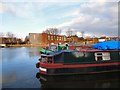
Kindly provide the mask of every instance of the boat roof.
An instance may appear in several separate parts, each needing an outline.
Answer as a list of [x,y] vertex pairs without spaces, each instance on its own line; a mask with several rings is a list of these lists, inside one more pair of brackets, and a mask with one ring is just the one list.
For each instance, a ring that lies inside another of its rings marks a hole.
[[93,49],[87,48],[89,49],[85,49],[75,50],[63,50],[59,51],[46,54],[41,54],[42,56],[46,56],[50,57],[58,55],[65,52],[120,52],[120,50],[103,50],[95,49],[91,48]]
[[46,54],[40,54],[43,56],[53,56],[58,55],[64,52],[80,52],[77,50],[60,50],[62,51],[58,51]]
[[81,49],[78,51],[85,52],[110,52],[114,51],[112,52],[119,51],[120,51],[120,50],[115,50],[117,49],[113,50],[103,50],[95,49],[91,48],[93,49],[89,48],[87,49]]

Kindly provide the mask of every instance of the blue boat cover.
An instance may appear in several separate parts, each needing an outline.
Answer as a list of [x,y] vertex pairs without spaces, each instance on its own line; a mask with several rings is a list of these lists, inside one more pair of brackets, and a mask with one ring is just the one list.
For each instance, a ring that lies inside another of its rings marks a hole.
[[93,44],[93,48],[101,50],[116,50],[120,49],[120,41],[116,41],[112,40],[113,41],[107,41],[98,43],[94,45]]

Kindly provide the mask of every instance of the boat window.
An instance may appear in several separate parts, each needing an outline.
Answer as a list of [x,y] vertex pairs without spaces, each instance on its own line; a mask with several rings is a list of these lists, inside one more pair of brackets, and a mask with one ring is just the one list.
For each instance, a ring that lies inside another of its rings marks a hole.
[[53,63],[53,58],[51,57],[42,56],[41,61],[43,63],[49,63],[49,64]]
[[83,57],[87,57],[87,54],[83,52],[73,52],[73,56],[77,57],[75,58]]
[[51,64],[52,62],[52,57],[48,57],[47,63]]
[[43,57],[41,57],[41,62],[45,63],[47,61],[46,57],[41,56]]
[[57,51],[57,46],[50,46],[50,48],[49,46],[50,50],[55,51]]
[[96,61],[101,60],[110,60],[110,53],[108,52],[96,52],[95,55],[95,59]]
[[97,55],[102,55],[102,53],[97,53]]

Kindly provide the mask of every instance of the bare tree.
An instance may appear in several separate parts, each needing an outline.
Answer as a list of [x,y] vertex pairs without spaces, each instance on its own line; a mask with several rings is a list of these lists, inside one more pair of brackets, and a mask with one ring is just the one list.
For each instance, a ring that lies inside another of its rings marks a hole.
[[29,43],[29,36],[26,36],[24,41],[26,45],[27,44]]
[[53,28],[49,28],[50,34],[54,34],[53,35],[55,34],[55,29]]
[[44,30],[46,31],[42,31],[45,33],[50,34],[50,30],[48,29]]
[[7,37],[12,38],[14,37],[14,34],[11,32],[7,32]]
[[76,35],[76,32],[70,29],[69,28],[66,32],[67,37],[68,36],[71,36]]
[[3,37],[4,35],[4,33],[2,32],[0,32],[0,37]]
[[56,28],[49,28],[44,31],[44,32],[48,34],[58,35],[61,34],[61,30],[60,30]]
[[53,28],[53,34],[56,35],[60,35],[61,34],[61,30],[56,28]]

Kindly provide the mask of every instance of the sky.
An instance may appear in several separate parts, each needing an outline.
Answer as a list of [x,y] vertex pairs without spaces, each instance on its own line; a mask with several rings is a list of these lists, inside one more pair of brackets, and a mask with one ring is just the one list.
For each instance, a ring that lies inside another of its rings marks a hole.
[[27,33],[42,33],[45,29],[53,27],[54,28],[55,27],[62,30],[62,34],[66,34],[64,33],[69,29],[73,30],[80,38],[81,36],[81,32],[84,31],[86,37],[88,36],[92,37],[111,36],[118,36],[118,1],[120,0],[43,0],[5,0],[1,0],[0,5],[0,21],[1,19],[0,26],[0,32],[4,32],[4,33],[8,32],[12,32],[16,37],[23,38],[29,34]]

